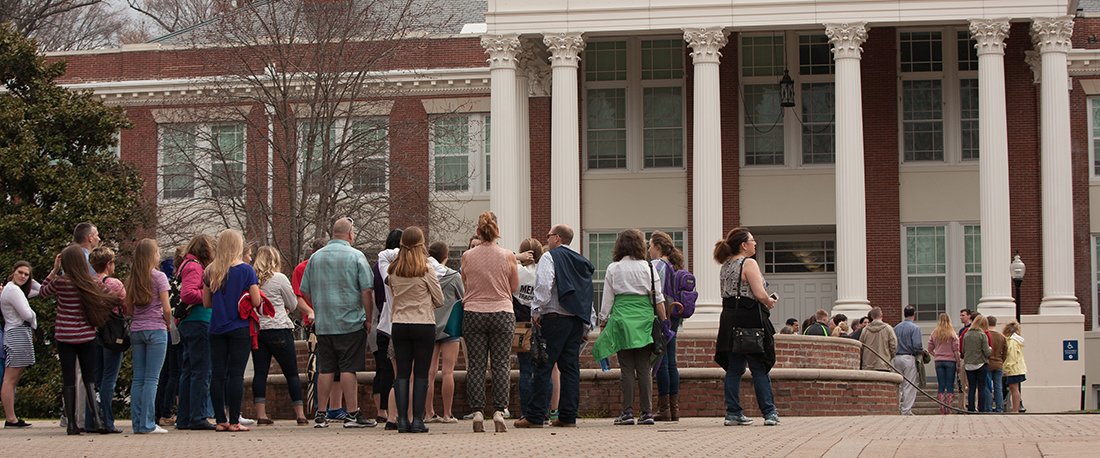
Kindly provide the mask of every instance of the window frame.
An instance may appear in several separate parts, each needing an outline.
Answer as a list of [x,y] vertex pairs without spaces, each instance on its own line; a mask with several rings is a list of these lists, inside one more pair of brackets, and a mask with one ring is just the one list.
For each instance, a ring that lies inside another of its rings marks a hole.
[[[942,275],[945,280],[945,312],[954,318],[962,309],[967,307],[967,277],[978,276],[980,285],[981,266],[979,253],[978,268],[979,272],[967,274],[966,269],[966,256],[965,227],[976,226],[980,228],[980,222],[975,221],[953,222],[931,222],[909,223],[901,225],[900,231],[901,241],[900,247],[901,261],[901,306],[910,305],[909,296],[909,286],[907,229],[913,227],[944,227],[945,257],[945,271]],[[936,322],[932,320],[917,320],[918,322],[931,325]],[[980,236],[977,240],[980,251]]]
[[[431,193],[453,193],[459,196],[485,196],[489,195],[491,180],[489,176],[491,169],[490,153],[491,149],[491,112],[471,112],[469,113],[448,113],[429,117],[429,136],[428,155],[429,177],[430,183],[429,188]],[[466,149],[467,153],[467,189],[439,189],[436,177],[436,156],[437,128],[436,124],[439,120],[448,118],[465,118],[467,127]]]
[[[214,180],[214,164],[222,161],[214,161],[213,138],[213,129],[218,126],[239,126],[241,131],[241,151],[242,155],[240,175],[246,180],[249,168],[248,159],[249,131],[247,123],[227,121],[228,122],[194,123],[186,122],[157,124],[157,202],[171,203],[208,198],[235,197],[230,195],[220,197],[212,187]],[[176,163],[193,166],[191,195],[165,197],[165,167],[171,165],[165,162],[166,142],[169,131],[191,137],[190,147],[195,158],[186,163]],[[242,198],[247,185],[243,185],[238,198]]]
[[1097,151],[1097,142],[1100,142],[1100,126],[1094,126],[1094,123],[1100,122],[1100,118],[1095,117],[1094,110],[1100,110],[1100,96],[1090,96],[1086,98],[1086,113],[1087,117],[1089,164],[1088,163],[1090,181],[1100,181],[1100,151]]
[[[587,61],[582,50],[580,75],[581,135],[581,153],[582,169],[585,174],[659,173],[686,171],[689,133],[687,107],[688,98],[687,89],[688,60],[686,46],[682,35],[625,36],[590,38],[587,43],[606,42],[626,42],[626,80],[596,81],[587,81],[586,74]],[[589,167],[589,153],[588,140],[589,136],[588,115],[589,89],[623,89],[625,98],[625,167]],[[645,128],[644,95],[647,88],[679,88],[681,108],[680,128],[681,132],[680,166],[663,166],[645,167]],[[642,79],[642,41],[656,41],[669,40],[679,44],[683,57],[682,77],[665,79]]]

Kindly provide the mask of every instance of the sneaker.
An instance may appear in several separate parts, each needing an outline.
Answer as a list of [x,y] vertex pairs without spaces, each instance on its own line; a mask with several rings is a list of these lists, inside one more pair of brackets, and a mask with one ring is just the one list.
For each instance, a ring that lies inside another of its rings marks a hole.
[[447,417],[442,417],[440,421],[440,423],[457,423],[458,421],[455,417],[451,416]]
[[637,424],[644,425],[651,425],[655,424],[654,416],[651,411],[646,411],[639,420]]
[[465,420],[471,420],[474,418],[475,414],[476,413],[471,413],[466,415],[462,418]]
[[736,426],[751,425],[753,422],[753,420],[743,415],[734,415],[728,414],[725,416],[724,425],[727,426]]
[[622,413],[619,417],[614,420],[614,425],[634,425],[635,423],[634,417],[631,411],[627,411]]
[[168,433],[168,431],[160,426],[156,426],[154,430],[149,432],[151,434],[164,434]]
[[780,422],[779,418],[777,414],[773,412],[765,417],[764,426],[777,426]]
[[343,422],[347,421],[348,415],[346,409],[342,407],[338,409],[331,409],[327,410],[327,419],[330,421],[339,422]]
[[315,423],[314,428],[324,428],[328,427],[327,415],[325,411],[317,411],[315,418]]
[[549,417],[549,421],[557,420],[559,416],[559,411],[556,409],[551,411]]
[[67,418],[64,414],[60,417],[59,426],[64,428],[67,427]]
[[20,418],[15,422],[11,422],[5,421],[4,428],[28,428],[32,426],[32,424],[26,422]]
[[246,418],[242,416],[239,416],[238,420],[238,424],[241,425],[248,426],[253,425],[257,422],[255,420]]
[[371,419],[364,415],[360,414],[359,410],[347,415],[343,427],[348,428],[376,427],[377,423],[376,420]]

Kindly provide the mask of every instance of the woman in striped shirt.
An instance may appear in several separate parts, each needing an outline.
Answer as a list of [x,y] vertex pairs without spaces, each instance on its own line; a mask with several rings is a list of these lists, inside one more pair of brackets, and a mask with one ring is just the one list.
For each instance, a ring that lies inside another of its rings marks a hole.
[[[40,295],[46,297],[57,295],[57,307],[54,331],[63,377],[63,394],[65,401],[65,412],[68,422],[67,434],[72,435],[80,434],[75,416],[76,398],[76,364],[79,360],[81,373],[93,375],[95,367],[95,353],[93,341],[96,336],[96,329],[105,322],[112,309],[121,305],[121,298],[103,291],[93,280],[82,247],[71,244],[56,257],[53,268],[42,284]],[[98,403],[88,403],[92,407],[96,431],[102,434],[110,433],[103,421]],[[97,399],[94,383],[85,381],[87,399]],[[59,276],[61,270],[66,273]]]

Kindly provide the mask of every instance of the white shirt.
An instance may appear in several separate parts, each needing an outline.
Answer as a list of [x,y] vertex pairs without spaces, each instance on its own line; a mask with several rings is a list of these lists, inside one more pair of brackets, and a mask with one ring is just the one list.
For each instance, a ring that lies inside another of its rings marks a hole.
[[[8,282],[3,288],[2,293],[0,293],[0,306],[5,324],[4,329],[7,330],[20,326],[25,322],[30,322],[32,329],[37,329],[37,323],[36,316],[21,288],[12,282]],[[30,297],[37,297],[40,284],[36,281],[32,280]]]
[[661,286],[661,279],[657,271],[647,261],[635,259],[627,255],[622,260],[609,264],[605,274],[603,296],[600,311],[600,322],[607,320],[613,307],[616,295],[623,294],[631,294],[648,296],[651,289],[655,290],[659,301],[663,301]]
[[277,272],[259,288],[271,302],[275,310],[275,317],[269,317],[263,313],[259,314],[260,330],[277,329],[293,329],[294,325],[287,313],[296,309],[297,305],[297,300],[287,276],[281,272]]
[[[566,316],[575,316],[560,305],[557,289],[553,256],[547,251],[540,259],[537,266],[534,293],[534,297],[531,303],[532,317],[538,317],[546,313],[556,313]],[[592,330],[596,325],[596,312],[594,307],[587,327]],[[567,249],[575,251],[570,245],[562,245]]]
[[513,295],[520,304],[530,307],[534,296],[534,287],[536,280],[537,263],[526,266],[519,264],[518,269],[519,284],[517,290]]
[[378,330],[388,335],[391,335],[392,326],[391,317],[393,298],[393,294],[390,287],[386,281],[388,277],[388,267],[396,258],[400,248],[392,248],[394,249],[385,250],[379,253],[378,258],[378,266],[386,297],[385,304],[379,317]]

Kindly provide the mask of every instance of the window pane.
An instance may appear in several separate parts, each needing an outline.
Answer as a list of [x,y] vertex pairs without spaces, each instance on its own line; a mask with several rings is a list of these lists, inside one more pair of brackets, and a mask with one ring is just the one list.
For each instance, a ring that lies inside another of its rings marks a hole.
[[816,273],[835,272],[835,241],[783,241],[781,242],[765,242],[764,247],[764,258],[765,273]]
[[211,127],[211,189],[213,197],[242,196],[244,187],[244,162],[245,158],[244,145],[244,130],[242,125],[236,124],[232,125],[217,125]]
[[660,87],[658,88],[644,88],[643,93],[643,105],[644,167],[683,167],[683,117],[681,87]]
[[779,84],[765,84],[763,85],[744,85],[744,91],[746,111],[744,123],[745,139],[745,165],[774,164],[783,164],[783,126],[781,122]]
[[617,88],[610,89],[592,89],[588,91],[587,115],[588,133],[587,141],[588,153],[588,168],[592,169],[613,168],[626,168],[626,100],[625,89]]
[[916,307],[916,321],[935,321],[940,313],[946,313],[946,287],[944,275],[934,277],[908,277],[908,284],[909,291],[907,304]]
[[612,262],[612,251],[617,235],[616,233],[594,233],[589,235],[588,257],[595,270],[592,277],[594,285],[593,304],[598,312],[602,300],[603,282],[608,265]]
[[978,70],[978,59],[976,45],[976,41],[971,39],[968,31],[958,31],[957,34],[958,58],[959,58],[958,67],[959,71],[971,71]]
[[966,273],[981,273],[981,235],[980,226],[976,225],[968,225],[964,227],[964,249],[965,253],[964,258]]
[[926,72],[943,70],[942,39],[941,32],[900,32],[901,72]]
[[641,77],[643,80],[664,79],[677,79],[683,77],[684,65],[684,59],[683,40],[642,40],[641,45],[642,71]]
[[1093,161],[1094,175],[1100,175],[1100,99],[1091,99],[1090,101],[1092,109],[1092,119]]
[[800,75],[807,75],[833,74],[835,70],[834,62],[829,41],[827,35],[799,35]]
[[962,159],[979,159],[979,120],[978,79],[964,79],[960,81],[961,117]]
[[903,105],[904,151],[906,161],[943,161],[943,126],[942,103],[942,82],[938,80],[903,81]]
[[161,130],[162,152],[162,189],[164,198],[189,198],[194,197],[195,180],[196,142],[196,134],[193,126],[169,126]]
[[463,116],[438,117],[434,124],[435,187],[436,191],[469,191],[469,123],[467,118]]
[[811,83],[802,85],[802,149],[803,163],[835,163],[835,83]]
[[907,256],[908,262],[907,270],[909,274],[946,274],[946,243],[945,228],[941,225],[931,227],[907,227]]
[[584,58],[585,66],[585,81],[621,81],[627,79],[626,68],[626,41],[605,41],[603,42],[591,42],[587,44]]
[[352,181],[352,191],[363,193],[378,193],[386,191],[387,160],[388,154],[387,127],[385,121],[372,119],[352,123],[350,140],[353,144],[353,149],[349,156],[354,165],[354,175]]
[[778,76],[782,75],[784,63],[783,56],[783,36],[742,36],[742,64],[743,76]]

